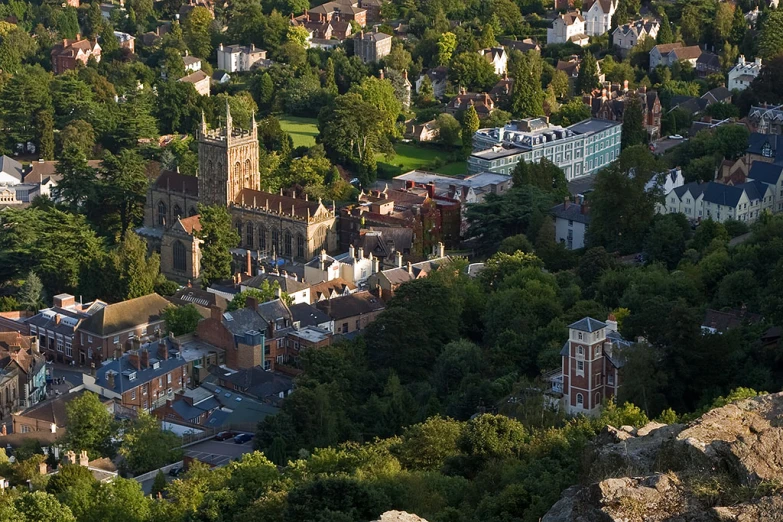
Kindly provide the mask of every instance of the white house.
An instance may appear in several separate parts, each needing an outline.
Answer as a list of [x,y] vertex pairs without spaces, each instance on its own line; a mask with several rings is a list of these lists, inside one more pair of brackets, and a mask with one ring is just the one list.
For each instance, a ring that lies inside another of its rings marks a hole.
[[570,250],[580,249],[585,246],[585,238],[591,219],[589,211],[589,207],[580,196],[580,201],[576,203],[571,202],[568,198],[562,203],[552,208],[551,213],[555,219],[555,240],[564,244]]
[[330,281],[339,278],[356,285],[364,284],[370,276],[380,271],[380,259],[373,257],[372,253],[365,257],[363,247],[356,249],[350,245],[349,252],[332,257],[324,251],[305,265],[304,279],[311,284]]
[[591,36],[598,36],[610,31],[613,16],[619,4],[619,0],[596,0],[588,10],[585,15],[586,29],[586,33]]
[[762,68],[762,59],[757,57],[753,62],[746,62],[744,55],[740,55],[737,64],[728,72],[728,89],[733,90],[745,90],[750,84],[759,74]]
[[183,59],[184,66],[186,73],[199,71],[202,67],[202,60],[197,57],[189,55],[188,49],[186,50]]
[[199,94],[203,96],[210,96],[210,76],[200,69],[179,79],[178,82],[191,83]]
[[433,92],[435,98],[441,98],[445,95],[448,83],[448,68],[444,66],[440,66],[429,70],[425,73],[421,74],[415,83],[416,92],[420,93],[424,80],[425,76],[429,77]]
[[655,39],[660,29],[660,23],[656,20],[646,20],[642,19],[617,27],[612,34],[612,43],[624,52],[629,51],[640,42],[646,38],[650,38]]
[[[246,291],[250,289],[259,289],[263,287],[267,284],[272,285],[276,283],[279,287],[281,292],[288,294],[291,299],[293,304],[302,303],[310,304],[310,285],[304,282],[299,280],[295,274],[288,274],[284,271],[280,273],[276,272],[266,272],[262,265],[257,275],[246,280],[240,283],[240,291]],[[222,293],[218,291],[213,291],[211,288],[207,290],[232,300],[233,295]]]
[[774,207],[775,194],[773,186],[760,181],[750,181],[735,186],[712,182],[704,184],[690,183],[677,188],[666,195],[664,213],[681,213],[691,220],[696,221],[704,219],[711,219],[718,222],[724,222],[728,220],[734,220],[750,223],[755,222],[764,211],[772,212]]
[[7,156],[0,156],[0,185],[15,185],[21,183],[23,179],[23,167],[19,162]]
[[266,59],[266,50],[256,49],[254,43],[249,46],[233,45],[224,46],[221,42],[217,51],[217,60],[218,68],[229,73],[248,71],[259,63],[263,63]]
[[589,44],[589,38],[585,31],[585,20],[579,11],[569,11],[569,12],[561,14],[553,21],[552,27],[547,29],[547,44],[564,44],[570,41],[583,47]]
[[507,73],[508,55],[503,47],[491,47],[493,48],[482,49],[477,52],[493,65],[495,74],[501,76]]

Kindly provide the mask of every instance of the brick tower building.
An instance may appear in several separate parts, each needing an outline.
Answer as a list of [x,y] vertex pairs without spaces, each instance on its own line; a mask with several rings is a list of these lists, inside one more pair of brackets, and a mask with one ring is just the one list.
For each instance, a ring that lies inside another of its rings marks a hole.
[[619,371],[623,364],[622,349],[630,344],[619,335],[614,317],[610,315],[606,323],[587,317],[569,325],[569,338],[561,352],[562,359],[563,397],[567,413],[592,415],[599,413],[602,402],[616,396],[619,388]]

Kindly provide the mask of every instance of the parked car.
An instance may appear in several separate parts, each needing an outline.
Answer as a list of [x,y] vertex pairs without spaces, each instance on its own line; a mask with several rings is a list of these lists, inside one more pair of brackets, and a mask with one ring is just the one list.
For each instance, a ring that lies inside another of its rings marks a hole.
[[684,137],[678,134],[674,134],[676,135],[672,135],[668,136],[669,139],[674,140],[682,140],[683,138]]
[[174,467],[169,470],[169,475],[173,477],[177,477],[184,472],[184,468],[182,467]]
[[220,441],[224,441],[235,437],[237,434],[236,432],[228,431],[223,431],[219,433],[215,436],[215,440]]
[[249,441],[253,439],[253,434],[246,433],[242,433],[237,435],[233,439],[236,444],[242,444]]

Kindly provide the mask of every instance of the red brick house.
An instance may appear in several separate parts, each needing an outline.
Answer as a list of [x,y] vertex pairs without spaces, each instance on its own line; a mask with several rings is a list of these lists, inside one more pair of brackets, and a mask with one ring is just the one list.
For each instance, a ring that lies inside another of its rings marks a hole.
[[164,327],[162,311],[170,305],[169,301],[155,293],[144,296],[108,305],[102,307],[80,323],[76,329],[77,334],[73,340],[79,346],[79,364],[95,362],[97,366],[101,361],[116,357],[128,348],[130,342],[141,339],[146,340],[161,332]]
[[592,415],[599,413],[602,402],[616,396],[620,385],[621,371],[624,361],[621,351],[631,345],[618,334],[616,321],[611,314],[606,323],[588,317],[569,325],[569,338],[561,350],[562,362],[562,391],[564,405],[567,413]]
[[190,378],[187,370],[188,362],[183,358],[178,350],[170,348],[164,337],[159,341],[142,345],[101,366],[94,375],[84,375],[84,388],[99,394],[102,397],[114,399],[123,406],[131,409],[150,411],[165,405],[168,401],[173,400],[175,395],[185,389]]
[[90,58],[94,58],[99,63],[101,59],[101,48],[97,41],[92,42],[87,39],[82,39],[78,33],[75,40],[64,39],[53,47],[51,54],[52,69],[55,74],[60,74],[65,71],[75,69],[78,63],[86,65]]
[[643,125],[651,141],[660,137],[661,127],[662,107],[656,91],[647,91],[646,87],[642,86],[637,90],[629,90],[627,80],[623,85],[607,83],[600,89],[596,89],[591,93],[583,96],[583,102],[590,107],[592,116],[596,118],[622,122],[626,101],[633,96],[638,96],[641,102],[643,117]]

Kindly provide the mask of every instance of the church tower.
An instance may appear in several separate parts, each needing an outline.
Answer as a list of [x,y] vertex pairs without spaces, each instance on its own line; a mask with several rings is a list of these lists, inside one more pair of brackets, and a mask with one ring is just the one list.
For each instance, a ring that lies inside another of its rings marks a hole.
[[208,130],[203,112],[199,133],[199,173],[198,178],[200,203],[207,205],[215,205],[228,206],[234,202],[243,188],[260,189],[260,179],[258,162],[259,156],[259,148],[257,136],[257,125],[253,114],[250,131],[234,126],[227,100],[226,105],[225,127]]

